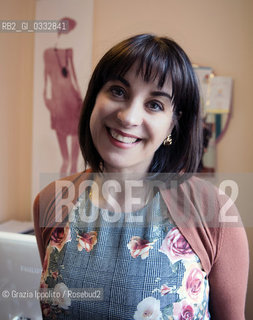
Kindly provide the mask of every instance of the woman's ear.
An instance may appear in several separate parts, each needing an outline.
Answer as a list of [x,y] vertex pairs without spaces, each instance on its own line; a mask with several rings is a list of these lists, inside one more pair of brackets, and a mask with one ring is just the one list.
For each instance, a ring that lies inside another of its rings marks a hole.
[[180,119],[182,115],[182,111],[178,111],[177,115],[176,113],[173,113],[172,119],[167,135],[171,134],[174,128],[177,127],[178,122]]
[[171,126],[171,132],[173,129],[175,125],[176,127],[176,125],[180,119],[182,115],[182,111],[178,111],[178,113],[173,113],[172,122],[170,128]]

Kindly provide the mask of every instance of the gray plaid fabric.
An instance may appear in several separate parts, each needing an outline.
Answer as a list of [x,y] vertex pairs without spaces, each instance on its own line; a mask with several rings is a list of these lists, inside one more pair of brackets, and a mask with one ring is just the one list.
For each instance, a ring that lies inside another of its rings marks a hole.
[[[57,270],[60,275],[59,282],[63,282],[70,290],[83,289],[94,291],[101,289],[101,300],[91,299],[73,299],[69,308],[54,311],[57,315],[56,319],[152,319],[177,319],[172,305],[182,300],[178,291],[181,287],[186,268],[183,259],[173,264],[165,253],[159,251],[166,234],[175,227],[169,215],[168,210],[158,191],[152,201],[145,207],[138,211],[133,213],[134,217],[142,218],[143,222],[126,222],[126,216],[123,212],[113,224],[108,217],[109,213],[102,209],[96,208],[91,202],[87,193],[81,196],[76,207],[73,211],[74,222],[70,222],[71,240],[66,243],[60,253],[55,249],[50,257],[49,269]],[[152,297],[160,301],[161,316],[146,318],[135,315],[139,303],[148,297]],[[134,235],[152,244],[147,258],[142,259],[141,255],[133,257],[128,246]],[[194,304],[194,319],[208,319],[208,281],[205,277],[205,293],[202,300]],[[78,251],[78,235],[86,234],[93,231],[97,231],[97,242],[89,252],[85,249]],[[161,288],[164,283],[172,290],[167,294],[161,295]],[[87,219],[87,212],[92,217],[98,217],[90,222],[84,221],[83,214]],[[200,264],[198,257],[194,254],[191,262]],[[51,312],[45,319],[54,318]]]

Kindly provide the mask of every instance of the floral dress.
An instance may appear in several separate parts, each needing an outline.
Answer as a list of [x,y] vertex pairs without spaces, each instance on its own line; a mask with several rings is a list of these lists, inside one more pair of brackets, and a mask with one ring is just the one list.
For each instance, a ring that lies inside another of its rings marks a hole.
[[115,319],[156,320],[175,319],[180,320],[211,319],[208,311],[209,285],[207,276],[203,269],[198,256],[194,253],[189,244],[172,221],[167,208],[159,192],[155,196],[149,204],[140,210],[129,214],[124,213],[114,214],[94,206],[86,193],[81,196],[71,214],[68,222],[64,228],[56,228],[52,234],[46,252],[41,279],[41,290],[46,290],[47,294],[41,302],[43,319]]

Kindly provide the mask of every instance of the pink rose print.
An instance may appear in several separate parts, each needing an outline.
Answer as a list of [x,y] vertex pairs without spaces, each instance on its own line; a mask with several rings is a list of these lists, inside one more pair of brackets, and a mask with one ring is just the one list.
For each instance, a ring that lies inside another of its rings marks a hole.
[[204,280],[206,273],[201,269],[201,265],[198,263],[193,263],[191,264],[185,264],[186,270],[184,277],[182,281],[182,285],[180,289],[179,288],[178,293],[181,299],[185,299],[185,297],[188,301],[190,300],[192,304],[200,303],[203,299],[204,292],[205,288],[204,284]]
[[182,302],[178,302],[173,305],[173,319],[178,320],[194,320],[194,310],[192,306],[185,301],[180,301]]
[[97,232],[93,231],[87,233],[83,233],[82,235],[77,235],[78,245],[77,244],[78,250],[78,251],[82,251],[84,249],[88,252],[90,252],[96,244],[97,242]]
[[51,247],[55,247],[58,251],[61,251],[63,247],[67,242],[71,241],[71,235],[69,226],[68,224],[63,228],[64,227],[59,227],[55,228],[51,235],[50,243]]
[[138,236],[133,236],[127,246],[130,251],[131,255],[133,258],[137,258],[140,254],[141,258],[142,259],[146,259],[149,255],[149,250],[152,249],[153,249],[154,242],[148,242],[148,240],[145,240],[141,238]]
[[167,294],[171,291],[171,288],[164,284],[164,285],[161,286],[161,295],[163,296]]
[[194,315],[194,311],[192,307],[189,305],[186,306],[182,308],[180,320],[186,319],[189,320],[193,319]]
[[204,276],[200,269],[196,268],[195,268],[191,270],[186,281],[186,290],[188,294],[191,299],[197,302],[199,300],[200,294],[202,300],[203,292],[203,286]]
[[169,231],[162,243],[161,247],[159,251],[167,255],[173,264],[174,263],[182,259],[191,259],[194,254],[190,246],[186,240],[176,227],[175,227]]

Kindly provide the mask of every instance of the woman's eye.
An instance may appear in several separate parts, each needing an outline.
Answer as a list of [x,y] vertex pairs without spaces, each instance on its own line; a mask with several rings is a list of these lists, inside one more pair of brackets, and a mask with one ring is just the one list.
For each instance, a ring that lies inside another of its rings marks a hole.
[[114,97],[122,98],[126,96],[126,94],[125,90],[121,87],[118,86],[114,86],[110,88],[110,91]]
[[153,111],[163,111],[164,109],[163,104],[157,101],[149,101],[151,102],[147,102],[149,103],[147,104],[149,108]]

